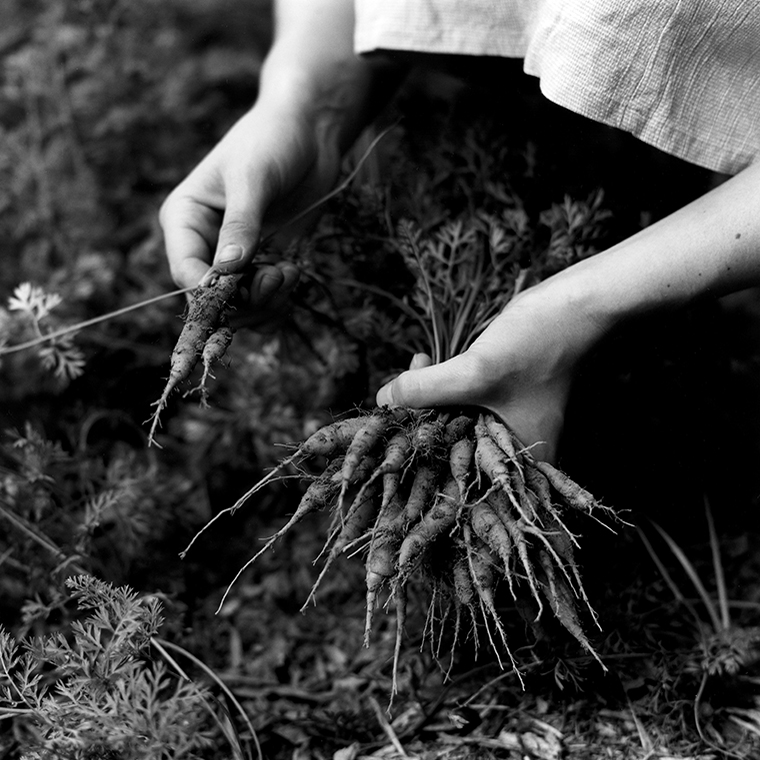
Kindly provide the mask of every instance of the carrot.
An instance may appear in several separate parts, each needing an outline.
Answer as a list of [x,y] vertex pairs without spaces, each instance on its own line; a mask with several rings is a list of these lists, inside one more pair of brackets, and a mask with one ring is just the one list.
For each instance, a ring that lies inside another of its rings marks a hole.
[[238,571],[222,596],[217,612],[221,609],[232,587],[246,569],[250,566],[280,538],[286,534],[291,528],[311,513],[326,506],[334,496],[337,486],[333,479],[334,471],[341,467],[341,460],[332,462],[330,467],[312,482],[304,494],[296,510],[287,523],[267,540],[263,547],[252,556]]
[[404,539],[399,550],[397,582],[404,583],[420,563],[425,552],[436,538],[455,525],[460,505],[458,486],[454,480],[450,478],[430,509],[420,519],[409,532]]
[[335,496],[338,490],[338,486],[335,481],[334,476],[341,464],[340,460],[335,460],[321,475],[313,480],[302,497],[295,511],[285,525],[269,538],[262,549],[255,555],[254,560],[269,548],[308,515],[323,508],[329,504]]
[[386,444],[384,457],[377,469],[376,474],[372,477],[378,477],[390,472],[400,472],[406,463],[411,450],[411,442],[405,429],[401,429],[392,436]]
[[540,470],[538,470],[533,462],[529,462],[530,466],[524,467],[524,479],[526,486],[538,499],[543,505],[552,503],[552,495],[549,482]]
[[410,488],[408,497],[402,513],[402,520],[407,525],[415,523],[427,508],[433,497],[438,480],[438,471],[432,464],[422,463],[417,466]]
[[493,484],[501,486],[506,494],[512,491],[508,457],[490,435],[482,415],[476,424],[476,438],[475,461],[480,471],[487,475]]
[[391,419],[387,414],[375,412],[365,417],[363,425],[354,436],[347,449],[344,460],[341,473],[342,484],[341,491],[341,501],[347,489],[354,478],[355,471],[364,457],[373,449],[389,426]]
[[186,312],[184,325],[171,356],[170,373],[161,396],[153,405],[157,408],[153,415],[148,439],[150,443],[156,443],[155,434],[159,424],[160,415],[166,406],[170,394],[183,382],[188,379],[202,354],[206,341],[219,325],[219,321],[229,302],[235,296],[240,275],[224,275],[218,277],[212,285],[195,288]]
[[574,554],[574,547],[579,545],[573,535],[565,529],[560,529],[547,532],[547,537],[557,555],[560,559],[564,570],[568,568],[572,574],[575,587],[582,598],[596,625],[601,629],[596,611],[593,608],[586,594],[582,581],[580,573]]
[[508,458],[516,467],[520,468],[516,450],[513,443],[513,436],[503,422],[491,414],[486,414],[484,418],[485,425],[488,432]]
[[208,379],[211,375],[211,367],[223,359],[233,339],[234,331],[227,323],[225,316],[223,322],[207,339],[202,351],[201,358],[203,366],[203,373],[199,384],[189,392],[199,391],[201,395],[201,403],[202,407],[208,407]]
[[474,532],[495,555],[500,558],[504,568],[504,572],[507,579],[511,595],[515,597],[513,586],[512,549],[513,545],[508,531],[496,511],[488,503],[480,502],[472,506],[470,516],[470,524]]
[[537,619],[542,614],[543,604],[539,593],[533,564],[528,553],[529,544],[520,525],[513,517],[510,512],[506,497],[502,492],[495,492],[488,496],[488,501],[506,528],[522,565],[533,597],[538,605]]
[[345,452],[349,444],[364,423],[364,417],[352,417],[336,421],[318,430],[309,436],[299,447],[291,459],[318,456],[330,457],[336,454]]
[[463,438],[471,435],[474,424],[474,420],[472,416],[468,414],[461,414],[448,422],[445,427],[444,434],[444,444],[450,447],[459,440]]
[[468,489],[468,481],[471,475],[475,449],[475,445],[473,441],[467,437],[462,437],[451,445],[449,453],[449,464],[451,473],[457,484],[459,489],[460,498],[464,503]]
[[465,552],[455,561],[452,569],[453,581],[453,596],[455,613],[454,647],[457,642],[461,624],[461,616],[463,608],[467,610],[473,623],[473,631],[475,638],[475,647],[478,648],[477,629],[474,624],[475,620],[475,604],[476,594],[470,574],[469,563]]
[[563,577],[557,574],[550,558],[545,551],[540,551],[538,559],[546,578],[545,583],[540,584],[542,591],[549,602],[556,618],[562,625],[581,645],[587,651],[598,661],[605,672],[607,668],[591,645],[583,629],[576,610],[574,598]]
[[495,490],[500,489],[506,494],[516,511],[523,515],[523,509],[513,491],[510,461],[507,455],[494,440],[489,433],[482,414],[476,425],[476,439],[475,460],[478,472],[487,475],[493,485],[489,492]]
[[366,562],[366,606],[365,645],[368,645],[371,631],[375,604],[378,591],[394,576],[398,549],[402,538],[401,528],[398,518],[401,513],[401,505],[398,498],[392,498],[387,505],[382,505],[373,529],[369,550]]
[[302,611],[313,600],[318,587],[330,568],[337,559],[342,554],[358,541],[363,538],[377,513],[377,489],[373,487],[366,492],[361,502],[352,504],[351,509],[338,529],[327,540],[320,556],[329,548],[329,552],[319,575],[302,607]]
[[427,457],[434,456],[436,451],[442,445],[445,428],[445,416],[434,418],[426,418],[421,421],[413,431],[411,437],[412,447],[416,456],[421,457]]
[[562,498],[566,504],[572,508],[590,515],[596,510],[600,509],[608,513],[613,511],[609,508],[604,506],[588,491],[579,485],[563,472],[547,462],[540,460],[532,459],[531,464],[544,475],[551,486]]
[[503,667],[497,646],[492,636],[488,622],[490,617],[498,633],[503,646],[510,659],[514,671],[519,675],[516,663],[507,642],[507,638],[495,605],[495,596],[496,579],[493,569],[493,562],[488,548],[477,536],[473,536],[470,525],[465,524],[463,528],[463,536],[466,548],[470,574],[473,586],[478,596],[487,635],[501,667]]
[[406,462],[411,449],[411,444],[406,431],[402,429],[392,436],[386,444],[384,458],[373,472],[365,483],[365,488],[381,476],[383,480],[383,505],[396,491],[400,483],[400,472]]

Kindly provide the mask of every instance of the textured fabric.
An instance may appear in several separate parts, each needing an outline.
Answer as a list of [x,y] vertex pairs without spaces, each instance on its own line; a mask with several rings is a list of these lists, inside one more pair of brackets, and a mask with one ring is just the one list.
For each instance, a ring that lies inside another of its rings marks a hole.
[[715,171],[734,173],[746,167],[760,155],[760,0],[493,0],[357,0],[356,52],[386,49],[524,58],[525,71],[540,78],[542,92],[552,101],[592,119],[623,129],[667,152]]

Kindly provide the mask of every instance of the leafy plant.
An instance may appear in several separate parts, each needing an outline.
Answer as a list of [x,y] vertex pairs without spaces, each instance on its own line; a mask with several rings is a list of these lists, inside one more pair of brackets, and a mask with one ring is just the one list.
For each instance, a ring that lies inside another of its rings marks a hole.
[[[697,678],[696,692],[691,701],[694,723],[701,739],[713,748],[732,757],[746,758],[746,741],[756,745],[760,739],[760,701],[756,695],[757,676],[755,667],[760,661],[760,625],[747,626],[734,623],[730,610],[732,602],[728,592],[719,541],[709,503],[705,497],[705,508],[713,573],[713,594],[693,562],[667,531],[653,522],[655,528],[685,573],[700,603],[703,614],[677,583],[645,533],[639,528],[640,537],[675,599],[688,610],[696,630],[697,646],[688,656],[683,666],[685,674]],[[735,746],[721,734],[720,721],[740,729],[743,734]],[[715,703],[707,706],[708,694],[717,695]],[[712,716],[708,724],[705,720],[705,715]]]
[[69,578],[66,584],[86,617],[72,623],[70,637],[61,631],[19,643],[4,630],[0,635],[0,718],[23,718],[28,729],[25,757],[42,760],[64,756],[74,758],[193,758],[211,739],[208,723],[209,694],[198,685],[172,677],[162,662],[149,663],[145,658],[146,651],[162,622],[158,599],[141,597],[127,587],[115,587],[85,574]]

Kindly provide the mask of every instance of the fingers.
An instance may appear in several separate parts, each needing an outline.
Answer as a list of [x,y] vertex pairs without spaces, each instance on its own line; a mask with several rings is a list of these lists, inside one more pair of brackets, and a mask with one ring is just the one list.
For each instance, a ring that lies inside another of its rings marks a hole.
[[472,397],[473,386],[468,380],[472,375],[470,364],[459,356],[442,363],[434,365],[430,363],[430,357],[424,354],[417,354],[413,359],[409,370],[402,373],[379,390],[376,399],[378,405],[400,405],[414,407],[438,406],[461,403]]
[[159,218],[163,230],[167,256],[172,277],[179,287],[194,287],[208,269],[211,246],[216,237],[216,228],[219,216],[205,205],[196,202],[192,197],[177,193],[167,198],[160,211]]
[[[269,201],[260,185],[254,185],[242,179],[236,182],[230,181],[226,189],[226,206],[219,231],[213,262],[214,269],[220,273],[227,274],[241,273],[249,266],[254,256],[260,238],[262,219]],[[252,176],[261,176],[261,173],[251,172]]]

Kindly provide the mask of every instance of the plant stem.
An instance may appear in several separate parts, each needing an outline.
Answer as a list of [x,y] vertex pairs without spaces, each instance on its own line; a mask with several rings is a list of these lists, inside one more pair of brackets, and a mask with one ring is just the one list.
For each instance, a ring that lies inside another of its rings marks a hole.
[[187,293],[195,288],[187,287],[158,295],[148,299],[90,319],[49,333],[19,344],[0,348],[0,357],[34,347],[48,341],[52,341],[64,336],[99,323],[168,298]]

